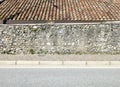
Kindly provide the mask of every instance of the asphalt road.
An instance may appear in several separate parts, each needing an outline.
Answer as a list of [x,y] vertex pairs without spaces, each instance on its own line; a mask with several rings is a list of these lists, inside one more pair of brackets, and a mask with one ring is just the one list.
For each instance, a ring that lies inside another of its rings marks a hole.
[[120,69],[114,68],[115,69],[111,68],[92,68],[4,68],[6,69],[2,68],[0,70],[0,87],[120,87]]

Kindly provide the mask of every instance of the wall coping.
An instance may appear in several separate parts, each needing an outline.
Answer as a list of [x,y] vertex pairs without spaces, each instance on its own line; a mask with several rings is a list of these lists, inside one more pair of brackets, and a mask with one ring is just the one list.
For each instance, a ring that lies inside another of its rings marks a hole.
[[[32,25],[33,23],[33,25],[37,24],[35,25],[40,24],[102,24],[105,23],[103,24],[107,23],[105,24],[110,23],[120,23],[120,21],[83,21],[75,20],[71,21],[61,20],[56,21],[58,20],[54,21],[50,21],[42,20],[28,20],[30,21],[26,20],[9,20],[8,19],[7,24],[17,25],[15,24],[20,25],[30,25],[28,24]],[[3,23],[2,19],[1,21],[0,19],[0,25],[4,24]]]

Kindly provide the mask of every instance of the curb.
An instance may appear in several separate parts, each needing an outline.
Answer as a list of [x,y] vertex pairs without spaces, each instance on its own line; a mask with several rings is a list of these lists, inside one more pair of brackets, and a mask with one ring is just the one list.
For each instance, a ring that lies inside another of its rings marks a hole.
[[89,61],[89,63],[88,61],[86,65],[89,66],[93,66],[96,65],[94,66],[106,65],[111,65],[111,61]]
[[39,66],[44,65],[49,65],[47,66],[51,65],[55,65],[70,66],[120,66],[120,61],[0,61],[0,65],[41,65]]
[[111,61],[111,64],[109,65],[120,65],[120,61]]
[[63,65],[62,61],[39,61],[40,63],[40,65]]
[[72,66],[76,65],[81,66],[86,66],[87,62],[86,64],[86,61],[62,61],[65,63],[62,65],[74,65]]
[[0,61],[0,65],[16,65],[16,61]]
[[39,61],[16,61],[16,65],[39,65]]

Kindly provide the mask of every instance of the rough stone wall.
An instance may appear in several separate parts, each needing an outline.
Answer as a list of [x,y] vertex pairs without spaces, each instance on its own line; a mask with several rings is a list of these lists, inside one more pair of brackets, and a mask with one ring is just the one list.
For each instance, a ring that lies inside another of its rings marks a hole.
[[99,24],[101,23],[97,23],[95,24],[41,24],[23,25],[0,25],[0,54],[39,54],[43,53],[58,54],[96,54],[102,53],[115,54],[120,54],[120,24],[118,23],[107,23]]

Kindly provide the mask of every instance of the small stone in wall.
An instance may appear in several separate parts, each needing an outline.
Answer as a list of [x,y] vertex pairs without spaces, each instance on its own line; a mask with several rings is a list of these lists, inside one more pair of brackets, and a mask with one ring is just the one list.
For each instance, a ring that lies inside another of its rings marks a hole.
[[52,43],[48,43],[46,44],[50,46],[51,44]]

